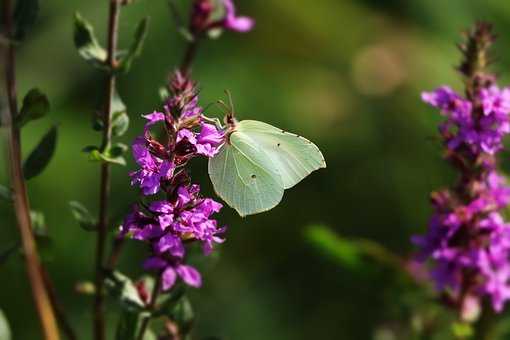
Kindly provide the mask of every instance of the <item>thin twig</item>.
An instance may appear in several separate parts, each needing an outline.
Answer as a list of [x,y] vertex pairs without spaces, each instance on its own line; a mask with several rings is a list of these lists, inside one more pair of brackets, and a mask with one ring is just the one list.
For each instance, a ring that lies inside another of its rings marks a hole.
[[122,237],[123,238],[115,238],[111,252],[109,257],[107,261],[105,269],[108,271],[113,271],[115,268],[119,260],[120,255],[124,247],[125,242],[126,238]]
[[[59,336],[58,329],[54,313],[52,309],[48,294],[45,288],[40,269],[41,268],[36,245],[32,229],[32,225],[30,217],[30,208],[26,190],[26,185],[23,174],[21,159],[21,141],[20,130],[12,124],[13,121],[18,114],[17,102],[15,68],[15,51],[13,43],[8,43],[5,47],[5,74],[6,86],[10,115],[5,111],[3,119],[3,123],[7,128],[7,134],[10,165],[10,172],[13,192],[14,206],[18,223],[18,227],[20,232],[28,276],[32,289],[32,293],[36,306],[45,339],[50,340],[58,340]],[[5,36],[8,38],[12,37],[13,23],[12,12],[12,4],[11,0],[4,0],[3,12],[4,16],[3,20],[5,27]]]
[[42,276],[53,308],[58,322],[62,330],[65,334],[69,340],[77,340],[77,337],[68,319],[61,303],[58,298],[55,288],[47,271],[44,267],[41,267]]
[[[103,266],[108,223],[108,205],[110,190],[110,165],[105,162],[101,164],[101,176],[99,206],[98,233],[96,248],[96,253],[95,270],[96,274],[95,281],[96,292],[94,302],[94,334],[96,340],[105,340],[104,301],[103,283],[104,279],[103,270]],[[114,96],[115,90],[116,79],[114,70],[117,65],[116,55],[118,36],[118,26],[121,3],[117,0],[110,0],[109,13],[108,35],[107,58],[107,63],[111,70],[108,75],[106,91],[106,102],[103,115],[103,131],[102,150],[108,147],[111,141],[111,129],[112,101]]]
[[[151,312],[153,311],[159,294],[161,287],[162,277],[162,273],[159,273],[157,276],[156,282],[155,282],[151,296],[151,299],[148,306],[147,305],[147,309]],[[151,318],[151,315],[150,315],[145,318],[144,318],[140,327],[140,331],[137,340],[143,340]]]
[[188,76],[191,71],[191,67],[194,60],[196,56],[198,51],[199,41],[200,37],[195,37],[188,45],[182,62],[180,68],[181,73],[186,76]]

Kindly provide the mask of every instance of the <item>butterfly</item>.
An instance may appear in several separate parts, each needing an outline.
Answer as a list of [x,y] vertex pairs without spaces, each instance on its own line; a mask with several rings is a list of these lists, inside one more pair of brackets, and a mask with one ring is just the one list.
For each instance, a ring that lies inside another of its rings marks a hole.
[[227,116],[228,127],[225,141],[215,156],[209,159],[208,172],[215,191],[227,204],[233,208],[243,217],[267,211],[278,205],[281,201],[285,190],[293,187],[315,170],[326,167],[325,159],[317,146],[307,139],[260,121],[251,120],[235,121],[232,114]]

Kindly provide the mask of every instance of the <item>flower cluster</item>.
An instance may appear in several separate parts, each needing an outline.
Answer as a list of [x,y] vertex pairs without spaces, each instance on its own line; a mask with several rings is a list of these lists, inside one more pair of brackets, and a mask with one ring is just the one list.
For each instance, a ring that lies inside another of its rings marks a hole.
[[[202,110],[198,105],[198,98],[195,84],[177,71],[170,84],[171,96],[166,100],[165,113],[157,112],[143,116],[148,121],[144,129],[144,134],[136,138],[132,147],[133,155],[140,169],[131,173],[132,184],[140,187],[144,195],[154,195],[160,193],[164,198],[145,204],[136,205],[121,226],[121,235],[149,243],[152,255],[144,263],[144,269],[160,271],[162,278],[162,290],[169,290],[179,277],[187,284],[194,287],[201,286],[201,276],[196,269],[184,263],[186,252],[185,243],[200,242],[205,255],[210,255],[214,244],[223,242],[224,227],[218,227],[218,222],[210,217],[221,210],[222,205],[208,198],[201,198],[199,186],[192,183],[185,167],[189,160],[198,156],[213,157],[224,140],[224,134],[213,125],[206,123],[202,114]],[[164,126],[163,137],[155,138],[152,128],[159,123]]]
[[453,188],[436,192],[431,195],[434,212],[429,224],[429,230],[424,236],[413,236],[413,242],[420,248],[419,261],[432,260],[431,276],[447,301],[458,309],[462,318],[469,321],[477,318],[484,297],[490,298],[494,311],[501,312],[506,301],[510,299],[510,224],[504,221],[501,210],[510,203],[510,189],[504,177],[498,174],[496,155],[503,148],[502,140],[510,131],[510,89],[497,87],[494,75],[484,73],[486,49],[493,39],[489,25],[479,24],[469,37],[468,45],[475,48],[465,48],[466,60],[460,69],[466,78],[466,98],[445,86],[421,95],[425,102],[440,110],[447,120],[438,127],[446,149],[446,157],[460,173],[460,180]]
[[215,11],[218,10],[215,5],[213,0],[196,0],[194,3],[190,23],[191,32],[198,34],[217,28],[221,28],[238,32],[248,32],[253,28],[255,23],[253,19],[245,16],[237,16],[236,9],[233,0],[221,0],[223,15],[219,18],[214,18]]
[[473,111],[473,103],[469,100],[464,98],[448,87],[444,86],[432,92],[427,92],[422,95],[422,99],[427,103],[441,110],[442,114],[447,117],[446,122],[442,123],[440,127],[440,131],[447,141],[447,147],[453,151],[464,145],[470,148],[470,151],[475,154],[485,153],[494,154],[502,148],[502,138],[510,132],[510,120],[508,114],[510,111],[510,88],[501,89],[495,85],[480,90],[477,100],[481,101],[482,109],[481,116],[477,116]]

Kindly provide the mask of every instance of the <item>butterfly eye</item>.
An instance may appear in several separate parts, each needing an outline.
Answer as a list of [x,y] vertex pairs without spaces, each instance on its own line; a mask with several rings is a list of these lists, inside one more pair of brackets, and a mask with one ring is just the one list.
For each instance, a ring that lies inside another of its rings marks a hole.
[[257,176],[254,174],[252,174],[251,177],[252,179],[256,179]]

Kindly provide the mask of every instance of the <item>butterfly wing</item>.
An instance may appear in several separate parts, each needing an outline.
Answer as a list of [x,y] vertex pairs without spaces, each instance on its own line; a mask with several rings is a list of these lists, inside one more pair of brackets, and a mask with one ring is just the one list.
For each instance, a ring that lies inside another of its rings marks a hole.
[[230,135],[230,143],[225,143],[216,156],[210,159],[208,168],[210,177],[216,192],[227,204],[233,208],[243,217],[249,215],[260,213],[274,208],[282,199],[284,190],[282,178],[269,156],[258,146],[256,142],[243,133],[236,131]]
[[239,133],[242,133],[249,137],[252,142],[268,156],[272,162],[272,167],[278,171],[281,177],[285,189],[291,188],[314,171],[326,167],[326,163],[322,154],[318,147],[310,141],[298,135],[284,131],[268,124],[262,122],[251,120],[244,120],[239,123],[236,129]]

